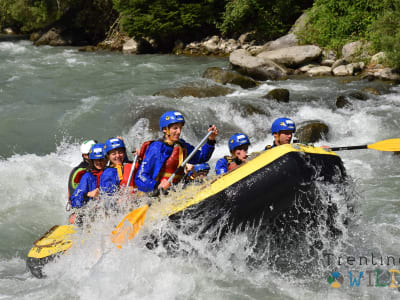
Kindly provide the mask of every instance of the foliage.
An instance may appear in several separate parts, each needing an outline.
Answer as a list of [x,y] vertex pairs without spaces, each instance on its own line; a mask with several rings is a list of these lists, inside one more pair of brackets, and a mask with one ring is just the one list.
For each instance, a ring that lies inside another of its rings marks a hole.
[[225,12],[223,14],[223,22],[218,26],[222,32],[227,35],[235,35],[254,30],[259,33],[262,33],[262,38],[269,40],[277,37],[287,32],[297,18],[301,14],[302,10],[311,6],[313,1],[305,0],[232,0],[227,3]]
[[371,29],[370,38],[376,50],[385,52],[389,63],[393,67],[400,68],[400,4],[393,9],[386,10],[383,14],[379,16],[377,20],[372,24]]
[[212,33],[216,29],[214,24],[218,19],[218,15],[224,7],[224,1],[220,0],[200,0],[196,1],[184,0],[113,0],[115,9],[120,12],[122,17],[121,21],[122,29],[131,36],[142,37],[152,37],[160,39],[182,38],[182,35],[188,35],[194,37],[208,32]]
[[362,39],[367,39],[369,36],[369,30],[380,14],[386,9],[393,7],[394,3],[400,0],[354,0],[350,1],[346,0],[316,0],[312,8],[308,11],[309,21],[307,28],[300,33],[300,37],[304,43],[310,43],[333,49],[338,50],[347,42]]

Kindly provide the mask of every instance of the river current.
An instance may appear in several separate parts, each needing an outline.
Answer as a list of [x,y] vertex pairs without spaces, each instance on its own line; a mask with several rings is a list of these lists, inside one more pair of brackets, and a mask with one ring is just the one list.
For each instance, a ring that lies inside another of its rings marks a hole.
[[[249,251],[249,242],[245,233],[234,234],[216,248],[185,236],[196,250],[194,255],[168,255],[162,250],[149,251],[142,242],[131,243],[122,250],[112,248],[106,240],[114,224],[100,221],[93,225],[94,237],[46,267],[47,279],[37,279],[26,269],[25,258],[34,241],[55,224],[66,224],[68,214],[64,209],[67,197],[67,181],[70,170],[80,162],[79,143],[92,137],[100,141],[122,134],[130,150],[140,146],[143,141],[159,137],[158,118],[166,110],[180,110],[186,118],[183,139],[196,145],[206,133],[209,124],[216,124],[220,130],[217,146],[210,163],[213,168],[217,159],[228,154],[227,139],[235,132],[245,132],[251,139],[250,152],[260,151],[272,141],[270,126],[275,117],[287,116],[299,124],[311,120],[321,120],[330,127],[329,135],[316,145],[341,146],[362,145],[392,138],[400,138],[400,87],[389,83],[343,78],[295,78],[284,81],[268,81],[255,88],[246,90],[236,86],[229,86],[235,91],[224,97],[201,98],[187,97],[176,99],[153,95],[160,90],[196,83],[214,84],[200,76],[209,67],[229,67],[228,59],[201,57],[179,57],[171,55],[128,55],[107,52],[85,53],[73,48],[35,47],[28,41],[2,41],[0,45],[0,267],[0,299],[400,299],[400,290],[378,283],[378,270],[400,269],[400,156],[392,153],[370,150],[338,151],[351,178],[352,202],[356,210],[350,215],[351,223],[334,249],[324,249],[332,254],[330,263],[311,272],[281,272],[267,264],[260,268],[250,268],[246,262]],[[371,95],[364,101],[352,99],[352,108],[337,109],[335,105],[337,96],[360,90],[370,86],[381,91],[381,95]],[[280,103],[261,97],[278,86],[290,90],[290,103]],[[331,287],[332,271],[339,271],[345,280],[340,288]],[[357,278],[364,272],[359,285],[349,283],[349,272]],[[387,256],[395,257],[395,264],[386,265]],[[360,256],[368,258],[368,264],[359,265]],[[153,226],[160,228],[169,224],[161,222]],[[353,265],[345,260],[354,256]],[[369,278],[367,270],[374,271]]]

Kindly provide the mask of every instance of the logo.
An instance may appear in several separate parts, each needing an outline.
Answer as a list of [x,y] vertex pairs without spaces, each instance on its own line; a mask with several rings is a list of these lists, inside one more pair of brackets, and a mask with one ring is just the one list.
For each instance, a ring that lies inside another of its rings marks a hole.
[[171,118],[168,116],[164,119],[167,121]]
[[285,122],[281,122],[280,125],[281,126],[285,126],[286,127],[287,126]]
[[334,272],[329,275],[328,278],[328,283],[334,288],[340,288],[344,281],[344,277],[338,272]]

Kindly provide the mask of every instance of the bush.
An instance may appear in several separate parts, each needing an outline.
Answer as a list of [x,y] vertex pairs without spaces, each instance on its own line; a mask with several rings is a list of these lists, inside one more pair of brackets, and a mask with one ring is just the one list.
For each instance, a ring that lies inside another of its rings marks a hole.
[[201,36],[215,33],[216,29],[215,25],[224,6],[224,1],[218,0],[200,0],[196,1],[170,0],[113,0],[115,9],[120,12],[122,30],[131,36],[140,37],[152,37],[162,41],[174,42],[178,38],[182,39],[193,40]]
[[385,51],[388,61],[387,63],[391,66],[396,68],[400,68],[400,7],[392,10],[387,10],[372,24],[370,38],[376,51]]
[[232,0],[226,5],[226,9],[223,15],[223,22],[218,26],[224,35],[237,36],[242,33],[250,31],[256,31],[258,36],[265,40],[270,40],[279,37],[288,31],[294,22],[300,15],[303,9],[310,7],[313,1],[305,0],[274,0],[270,1],[264,0]]
[[316,0],[312,8],[308,11],[309,17],[309,22],[305,30],[299,33],[299,35],[303,42],[307,44],[316,44],[322,47],[333,49],[340,52],[342,46],[348,42],[356,40],[365,39],[369,39],[371,25],[375,22],[380,14],[387,9],[392,8],[395,2],[399,2],[399,0],[355,0],[351,1],[345,0]]

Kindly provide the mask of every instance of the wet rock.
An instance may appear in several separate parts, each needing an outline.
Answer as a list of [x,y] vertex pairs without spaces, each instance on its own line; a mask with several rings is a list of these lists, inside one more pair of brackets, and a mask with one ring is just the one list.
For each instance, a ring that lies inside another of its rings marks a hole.
[[377,77],[382,80],[398,82],[400,81],[400,74],[396,71],[393,69],[389,68],[385,68],[375,73],[374,76]]
[[62,36],[61,33],[62,30],[58,28],[51,28],[51,29],[42,35],[34,42],[35,47],[36,46],[46,45],[57,46],[64,46],[71,45],[72,41],[69,39]]
[[255,87],[259,84],[255,80],[249,77],[241,75],[233,71],[225,70],[221,68],[217,67],[213,67],[206,69],[207,70],[203,73],[202,77],[214,80],[219,83],[224,84],[231,84],[238,85],[243,88],[246,89]]
[[124,43],[123,42],[122,48],[122,52],[126,54],[150,54],[155,52],[155,50],[153,46],[149,40],[150,39],[141,38],[137,39],[135,38],[131,38]]
[[352,106],[351,102],[347,100],[347,98],[345,96],[341,95],[337,97],[336,102],[336,107],[339,108],[351,108]]
[[201,98],[214,97],[224,96],[234,92],[234,90],[223,86],[215,85],[200,84],[194,83],[196,84],[187,85],[182,87],[166,89],[153,94],[155,96],[165,96],[171,98],[181,98],[185,97],[190,96],[197,98]]
[[326,138],[329,132],[329,127],[324,123],[320,121],[316,120],[314,121],[308,121],[300,125],[296,132],[296,136],[301,143],[314,143]]
[[78,48],[78,51],[83,52],[94,52],[98,51],[98,47],[90,45],[88,46],[86,46]]
[[318,67],[318,65],[316,64],[308,64],[304,66],[303,66],[300,68],[298,70],[303,73],[307,72],[313,68]]
[[381,93],[378,89],[371,87],[366,87],[361,90],[363,91],[370,94],[375,95],[381,95]]
[[364,101],[368,99],[368,96],[365,94],[359,91],[353,91],[348,93],[349,96],[358,100],[362,100]]
[[248,76],[256,80],[281,80],[287,78],[287,70],[282,66],[270,60],[259,57],[252,56],[249,52],[243,49],[238,49],[230,54],[229,60],[235,70],[237,70],[240,74]]
[[272,90],[266,95],[262,98],[269,99],[277,100],[279,102],[289,102],[290,95],[289,90],[281,88],[277,88]]

